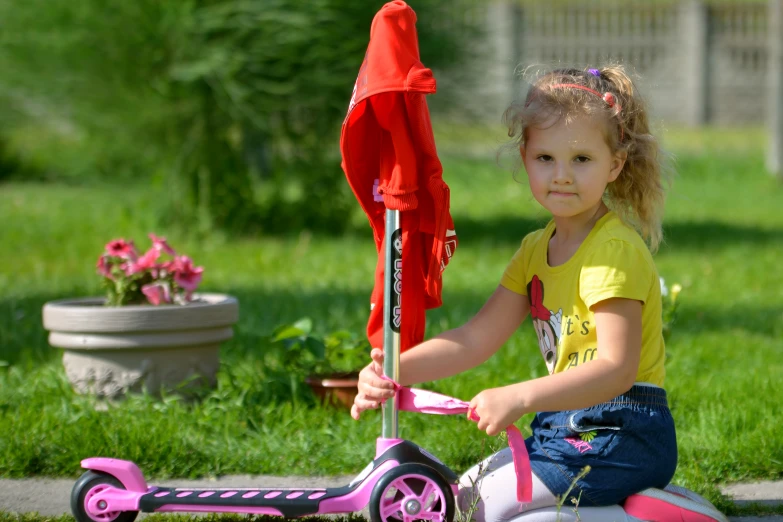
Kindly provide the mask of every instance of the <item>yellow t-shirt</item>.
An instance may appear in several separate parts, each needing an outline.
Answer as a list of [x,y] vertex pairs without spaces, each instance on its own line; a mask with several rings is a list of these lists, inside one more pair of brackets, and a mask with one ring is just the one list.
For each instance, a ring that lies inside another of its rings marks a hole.
[[664,365],[665,350],[662,334],[662,318],[660,282],[650,251],[637,232],[623,223],[614,212],[610,212],[599,220],[573,256],[562,265],[550,267],[548,263],[548,244],[556,228],[553,220],[543,229],[528,234],[508,265],[500,284],[513,292],[528,296],[531,306],[531,316],[541,351],[550,374],[565,371],[595,358],[597,354],[597,340],[594,314],[590,307],[603,300],[618,297],[642,301],[642,350],[636,381],[662,386],[665,374]]

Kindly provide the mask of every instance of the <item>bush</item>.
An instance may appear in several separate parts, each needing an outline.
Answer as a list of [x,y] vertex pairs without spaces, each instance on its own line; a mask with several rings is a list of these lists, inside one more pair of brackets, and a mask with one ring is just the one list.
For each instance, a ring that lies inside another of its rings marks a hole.
[[[167,215],[183,223],[197,222],[202,229],[217,227],[240,231],[294,227],[331,228],[343,223],[350,197],[339,166],[338,133],[367,43],[372,17],[384,2],[345,0],[271,0],[252,2],[237,0],[180,0],[176,2],[101,0],[27,0],[23,2],[0,2],[0,18],[4,23],[4,41],[0,49],[0,64],[5,76],[0,81],[0,119],[23,106],[26,119],[47,126],[67,120],[74,127],[60,126],[82,137],[94,154],[83,159],[109,179],[121,172],[154,180],[171,197]],[[436,0],[422,0],[414,5],[420,20],[438,21],[431,28],[420,23],[422,53],[428,66],[440,67],[456,63],[466,44],[462,2],[451,2],[446,9]]]
[[12,179],[18,176],[22,168],[19,160],[13,153],[9,153],[6,143],[0,138],[0,181],[7,179]]

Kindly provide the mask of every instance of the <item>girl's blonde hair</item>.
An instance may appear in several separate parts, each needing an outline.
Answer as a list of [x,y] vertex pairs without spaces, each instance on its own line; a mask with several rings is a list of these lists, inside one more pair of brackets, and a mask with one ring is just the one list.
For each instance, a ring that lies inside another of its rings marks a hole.
[[606,123],[605,139],[613,153],[626,152],[627,160],[618,178],[607,186],[604,198],[606,203],[625,222],[635,227],[655,253],[662,239],[662,215],[669,175],[659,143],[651,133],[645,104],[624,67],[615,63],[598,69],[556,69],[540,75],[532,84],[523,104],[513,103],[506,111],[503,118],[515,146],[524,146],[528,128],[550,121],[552,117],[563,118],[568,122],[579,116],[600,116]]

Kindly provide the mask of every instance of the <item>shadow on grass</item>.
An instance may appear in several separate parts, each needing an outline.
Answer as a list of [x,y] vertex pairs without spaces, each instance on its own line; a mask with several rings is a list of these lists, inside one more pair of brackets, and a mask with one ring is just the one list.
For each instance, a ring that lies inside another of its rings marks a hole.
[[[750,245],[783,244],[783,229],[775,228],[762,228],[739,224],[733,224],[711,220],[707,221],[676,221],[664,223],[664,242],[661,246],[661,251],[696,250],[718,250],[731,245]],[[461,244],[468,245],[487,243],[519,245],[526,234],[546,226],[548,218],[534,219],[509,215],[504,215],[483,219],[478,219],[454,215],[455,227]],[[371,240],[372,235],[368,227],[352,227],[345,233],[349,236]]]
[[[367,281],[367,291],[347,290],[341,288],[310,290],[296,288],[271,290],[238,288],[203,289],[207,291],[223,292],[236,297],[240,304],[240,319],[234,330],[234,338],[224,343],[224,353],[229,359],[237,357],[259,359],[269,344],[268,338],[277,326],[292,323],[303,317],[311,317],[316,333],[323,334],[339,330],[350,330],[363,335],[369,314],[369,300],[372,281]],[[34,365],[53,360],[61,356],[62,352],[47,345],[48,332],[42,326],[42,308],[47,301],[75,296],[52,293],[45,295],[38,294],[24,297],[0,297],[0,360],[12,364]],[[452,294],[446,309],[442,308],[428,316],[433,323],[437,320],[441,325],[445,315],[461,320],[468,320],[467,314],[476,311],[487,296],[470,293]]]
[[[457,234],[460,241],[471,244],[489,241],[495,243],[510,243],[519,244],[526,234],[546,226],[548,218],[534,219],[510,215],[500,216],[479,220],[474,218],[455,215],[453,217]],[[360,225],[354,225],[345,230],[344,237],[350,237],[372,241],[372,233],[368,222],[362,221]]]
[[[664,223],[664,234],[665,242],[661,250],[716,250],[731,245],[750,245],[783,244],[783,229],[764,229],[752,226],[732,224],[715,221],[707,221],[701,222],[691,221],[675,222]],[[489,219],[478,220],[456,216],[455,221],[456,229],[461,242],[469,244],[484,241],[519,244],[527,233],[544,227],[547,223],[546,219],[539,220],[509,216],[500,216]]]
[[454,218],[456,230],[460,242],[464,244],[483,243],[498,243],[519,245],[524,237],[529,233],[547,226],[548,219],[544,218],[537,220],[523,217],[510,216],[499,216],[488,219],[479,219],[456,216]]
[[681,250],[686,249],[711,250],[721,248],[730,245],[750,245],[783,244],[783,229],[764,229],[752,226],[732,224],[714,221],[707,221],[703,222],[668,222],[664,224],[664,233],[665,243],[661,249]]
[[744,304],[712,308],[690,308],[686,306],[681,307],[678,311],[677,321],[673,329],[679,333],[696,334],[710,331],[714,332],[739,331],[755,335],[763,335],[769,337],[783,336],[783,306],[777,305],[752,305]]
[[[228,360],[236,358],[260,359],[268,345],[268,337],[277,326],[291,323],[303,317],[311,317],[316,332],[325,333],[340,330],[350,330],[363,335],[369,312],[369,282],[367,292],[332,288],[305,290],[294,288],[287,290],[276,289],[272,290],[231,288],[218,290],[237,297],[240,303],[240,320],[235,329],[235,337],[223,345]],[[48,333],[42,327],[41,310],[46,301],[72,296],[56,295],[34,295],[21,298],[0,298],[0,360],[13,364],[36,364],[58,358],[62,352],[49,346],[47,340]],[[741,331],[769,336],[783,335],[782,308],[771,305],[742,305],[702,309],[681,308],[675,329],[683,333],[697,334],[708,331]],[[449,292],[445,306],[427,312],[428,325],[436,325],[438,330],[459,326],[478,310],[488,296],[477,292]]]

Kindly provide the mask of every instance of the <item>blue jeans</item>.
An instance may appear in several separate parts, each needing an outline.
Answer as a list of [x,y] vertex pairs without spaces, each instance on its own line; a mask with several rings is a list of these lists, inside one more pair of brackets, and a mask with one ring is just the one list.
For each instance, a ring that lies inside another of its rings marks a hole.
[[[633,494],[650,487],[663,488],[669,483],[677,466],[677,449],[675,429],[664,388],[636,385],[627,392],[607,402],[581,410],[538,413],[531,425],[533,433],[526,441],[533,471],[554,495],[563,495],[583,468],[589,464],[591,470],[577,481],[569,496],[579,499],[579,506],[601,506],[617,504]],[[568,498],[564,505],[572,505]]]

